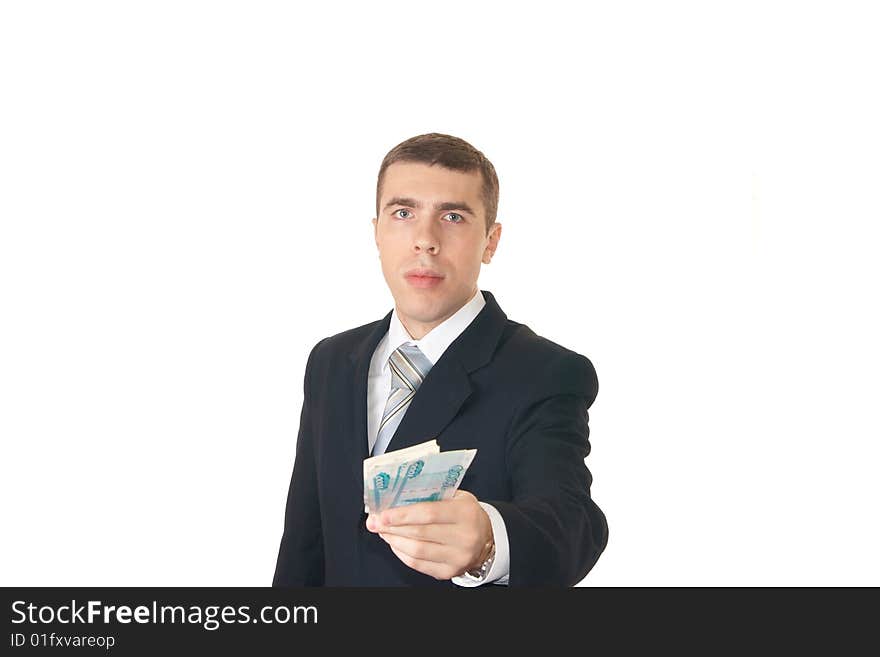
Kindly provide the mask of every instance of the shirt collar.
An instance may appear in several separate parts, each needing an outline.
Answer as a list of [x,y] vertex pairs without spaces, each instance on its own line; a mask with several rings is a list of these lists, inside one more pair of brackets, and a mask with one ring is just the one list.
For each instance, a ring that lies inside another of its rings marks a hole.
[[408,343],[416,345],[432,364],[436,363],[449,346],[470,324],[480,312],[485,305],[485,299],[479,288],[473,297],[455,313],[430,331],[421,340],[414,340],[400,321],[395,307],[392,313],[389,328],[378,363],[384,372],[388,365],[388,360],[391,354],[402,345]]

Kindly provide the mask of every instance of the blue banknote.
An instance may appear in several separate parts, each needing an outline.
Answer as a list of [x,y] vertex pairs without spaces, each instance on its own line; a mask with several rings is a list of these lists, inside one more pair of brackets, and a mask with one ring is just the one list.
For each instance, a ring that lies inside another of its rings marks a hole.
[[434,440],[398,452],[390,452],[364,461],[364,495],[365,513],[376,513],[388,508],[421,502],[446,500],[453,496],[477,452],[475,449],[440,452]]

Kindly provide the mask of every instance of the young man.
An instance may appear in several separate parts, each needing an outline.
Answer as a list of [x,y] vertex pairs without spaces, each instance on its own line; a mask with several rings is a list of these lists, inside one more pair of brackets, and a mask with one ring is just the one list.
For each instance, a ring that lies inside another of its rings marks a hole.
[[[476,286],[482,264],[489,264],[498,247],[502,226],[496,221],[499,187],[494,167],[479,150],[457,137],[433,133],[405,140],[386,155],[379,170],[374,231],[383,273],[396,307],[381,320],[323,339],[311,351],[305,373],[303,408],[274,586],[477,586],[490,583],[517,586],[572,586],[588,573],[607,544],[607,519],[590,497],[591,475],[583,462],[589,451],[588,410],[599,388],[591,361],[533,333],[527,326],[508,320],[491,293]],[[477,448],[477,453],[453,499],[392,508],[371,516],[364,514],[362,464],[367,457],[436,438],[442,451]],[[392,386],[392,371],[411,366],[414,393],[403,397]]]

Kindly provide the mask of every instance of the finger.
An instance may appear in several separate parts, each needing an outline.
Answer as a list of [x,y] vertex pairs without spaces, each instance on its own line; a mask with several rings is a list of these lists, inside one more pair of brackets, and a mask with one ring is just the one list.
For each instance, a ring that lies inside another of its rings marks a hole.
[[439,544],[390,534],[383,533],[379,535],[394,549],[414,559],[437,564],[457,564],[462,558],[454,548]]
[[456,507],[461,503],[450,500],[432,502],[423,502],[385,510],[380,516],[381,524],[387,526],[421,524],[431,524],[452,523],[456,522]]
[[457,524],[444,523],[440,524],[405,525],[383,526],[379,529],[382,533],[447,545],[457,545],[466,543],[465,531]]
[[454,569],[444,564],[440,564],[433,562],[420,560],[412,557],[402,552],[391,546],[391,550],[397,556],[399,560],[412,569],[440,580],[447,580],[458,574]]

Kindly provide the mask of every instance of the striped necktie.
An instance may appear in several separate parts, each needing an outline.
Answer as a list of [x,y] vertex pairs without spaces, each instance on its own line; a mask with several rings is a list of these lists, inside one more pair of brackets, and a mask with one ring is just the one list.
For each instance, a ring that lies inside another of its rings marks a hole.
[[416,345],[404,344],[394,351],[389,358],[389,364],[392,374],[392,383],[390,392],[372,451],[372,455],[378,455],[384,452],[401,421],[413,397],[432,366],[432,364]]

